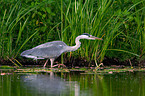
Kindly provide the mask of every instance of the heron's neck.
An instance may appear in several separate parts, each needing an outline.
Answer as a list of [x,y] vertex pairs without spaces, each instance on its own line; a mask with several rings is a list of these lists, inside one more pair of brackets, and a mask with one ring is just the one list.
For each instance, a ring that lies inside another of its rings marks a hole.
[[69,50],[68,48],[69,51],[74,51],[78,49],[80,47],[81,43],[79,40],[82,39],[78,36],[75,40],[76,45],[74,46],[69,46]]

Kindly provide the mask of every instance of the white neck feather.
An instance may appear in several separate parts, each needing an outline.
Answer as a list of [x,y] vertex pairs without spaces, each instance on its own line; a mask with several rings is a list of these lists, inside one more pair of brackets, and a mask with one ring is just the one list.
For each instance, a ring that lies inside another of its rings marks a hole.
[[68,46],[67,50],[68,52],[77,50],[80,46],[81,44],[82,43],[78,40],[83,39],[79,36],[77,37],[76,37],[75,41],[76,45],[74,46]]

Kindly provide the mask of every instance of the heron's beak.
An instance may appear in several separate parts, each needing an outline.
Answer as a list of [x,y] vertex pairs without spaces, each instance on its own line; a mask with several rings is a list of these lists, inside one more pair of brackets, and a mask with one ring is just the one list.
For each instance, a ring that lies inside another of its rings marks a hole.
[[90,38],[94,39],[93,40],[97,39],[98,40],[102,40],[104,39],[93,36],[90,36]]

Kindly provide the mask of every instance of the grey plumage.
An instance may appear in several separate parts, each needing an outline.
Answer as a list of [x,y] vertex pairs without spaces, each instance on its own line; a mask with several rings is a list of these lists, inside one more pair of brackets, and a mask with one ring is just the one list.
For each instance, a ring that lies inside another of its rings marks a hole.
[[45,43],[37,46],[31,49],[25,51],[21,53],[21,56],[23,56],[31,58],[31,57],[35,59],[42,59],[49,58],[49,59],[58,57],[59,56],[64,52],[66,51],[62,49],[65,49],[63,48],[67,46],[64,42],[60,41],[53,41],[51,42]]

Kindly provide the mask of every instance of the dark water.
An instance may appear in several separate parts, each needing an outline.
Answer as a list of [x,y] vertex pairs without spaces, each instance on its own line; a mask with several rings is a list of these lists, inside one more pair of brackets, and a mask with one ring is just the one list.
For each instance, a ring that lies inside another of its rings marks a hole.
[[16,73],[8,74],[1,74],[0,77],[0,96],[145,96],[145,72],[126,72],[122,73],[104,74],[81,74],[78,72],[72,72],[68,73],[49,73],[29,74],[20,74]]

